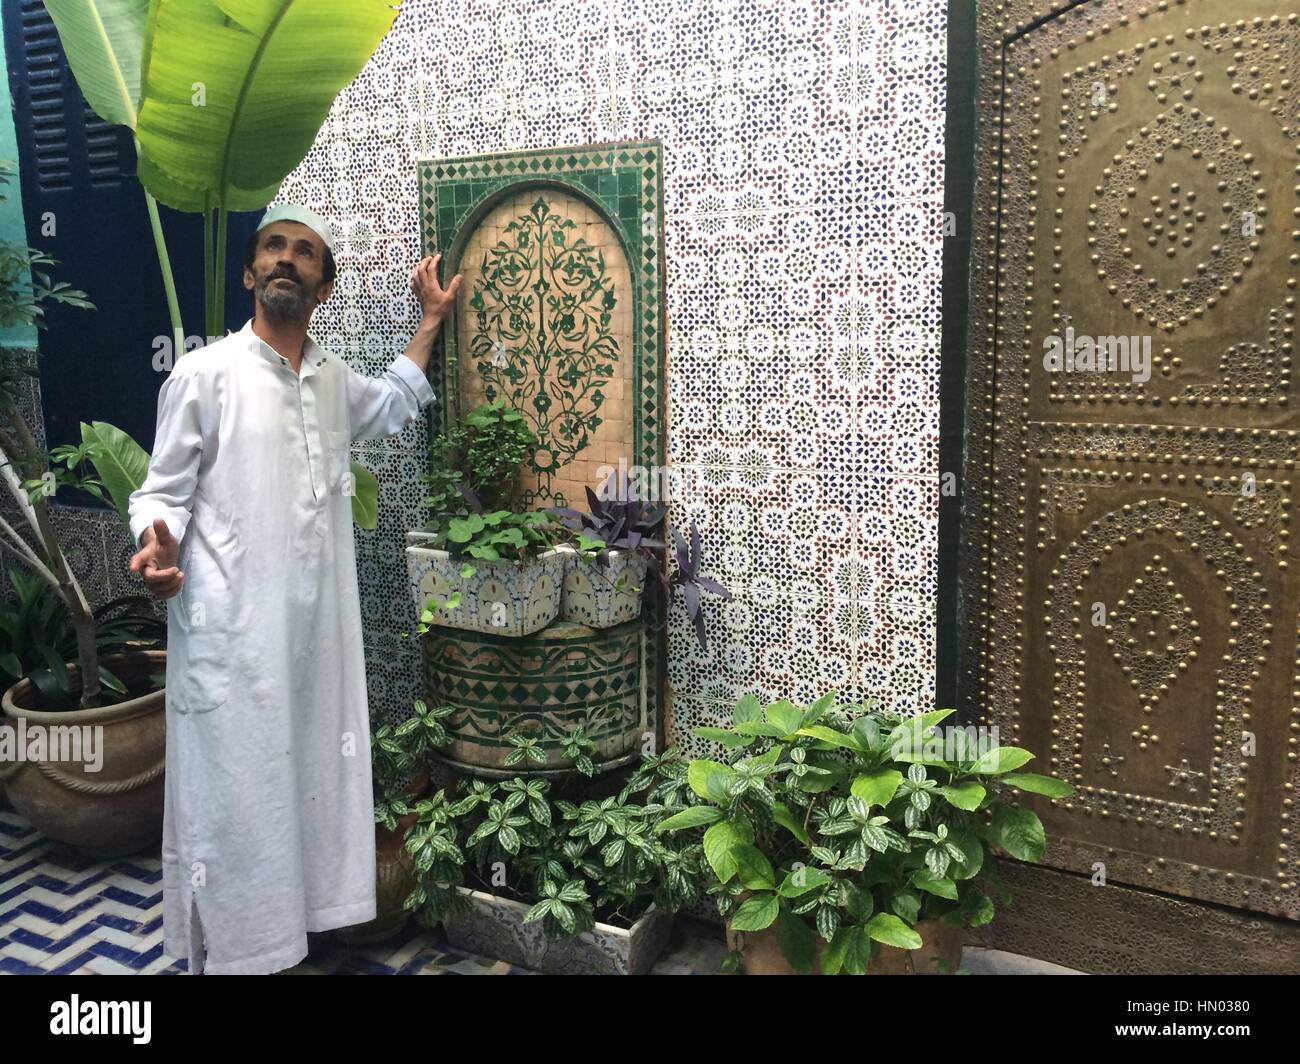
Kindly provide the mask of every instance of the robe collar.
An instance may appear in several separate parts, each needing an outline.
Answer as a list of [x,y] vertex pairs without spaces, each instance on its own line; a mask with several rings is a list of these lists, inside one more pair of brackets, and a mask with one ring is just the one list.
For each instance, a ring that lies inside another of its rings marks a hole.
[[[281,364],[291,369],[290,361],[276,351],[253,331],[253,319],[250,318],[239,334],[247,341],[249,348],[273,365]],[[324,350],[308,335],[305,339],[303,365],[299,375],[306,376],[319,370],[328,358]]]

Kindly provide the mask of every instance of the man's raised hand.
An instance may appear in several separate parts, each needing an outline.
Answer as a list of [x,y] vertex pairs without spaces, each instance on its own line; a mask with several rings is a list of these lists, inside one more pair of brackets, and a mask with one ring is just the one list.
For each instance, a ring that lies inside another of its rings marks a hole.
[[133,572],[141,573],[146,586],[156,599],[168,599],[177,594],[182,584],[184,575],[177,567],[179,544],[162,518],[155,518],[152,527],[145,530],[142,536],[142,547],[130,560],[129,568]]

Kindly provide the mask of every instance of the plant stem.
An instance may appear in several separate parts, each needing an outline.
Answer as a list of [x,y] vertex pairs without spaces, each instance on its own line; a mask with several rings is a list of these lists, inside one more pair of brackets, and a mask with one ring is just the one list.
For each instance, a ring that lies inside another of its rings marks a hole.
[[[173,359],[178,358],[185,352],[184,339],[184,331],[170,258],[166,245],[157,202],[154,196],[145,189],[144,194],[160,268],[173,334]],[[139,142],[137,138],[134,141],[138,158],[140,153]]]
[[228,212],[223,203],[218,205],[217,212],[216,257],[213,281],[213,295],[215,328],[210,334],[217,336],[224,335],[225,329],[224,307],[226,256],[228,240],[227,234]]
[[205,336],[215,336],[214,321],[213,290],[212,278],[214,269],[213,251],[214,234],[212,212],[207,208],[206,200],[203,214],[204,238],[204,256]]

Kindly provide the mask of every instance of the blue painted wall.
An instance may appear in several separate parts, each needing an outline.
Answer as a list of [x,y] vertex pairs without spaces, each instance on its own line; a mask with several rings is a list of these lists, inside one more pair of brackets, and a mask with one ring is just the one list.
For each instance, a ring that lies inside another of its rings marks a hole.
[[[12,109],[12,99],[8,76],[0,78],[0,158],[13,162],[13,173],[7,184],[3,186],[4,202],[0,202],[0,240],[19,246],[25,246],[27,242],[20,185],[17,166],[18,152]],[[0,347],[35,349],[37,332],[34,326],[26,325],[0,329]],[[0,63],[6,63],[3,35],[0,35]]]

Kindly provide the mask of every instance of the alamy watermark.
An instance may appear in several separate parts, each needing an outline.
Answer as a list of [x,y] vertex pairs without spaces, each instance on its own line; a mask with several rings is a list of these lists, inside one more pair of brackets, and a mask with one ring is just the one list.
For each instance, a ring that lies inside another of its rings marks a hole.
[[103,725],[54,725],[30,724],[25,717],[19,717],[16,725],[7,723],[0,725],[0,766],[21,762],[72,762],[84,764],[87,772],[99,772],[103,763]]
[[1129,372],[1134,383],[1144,383],[1150,379],[1152,360],[1152,342],[1150,336],[1093,336],[1076,333],[1073,327],[1067,327],[1063,335],[1057,334],[1049,335],[1044,341],[1043,367],[1050,373],[1077,372],[1082,373]]

